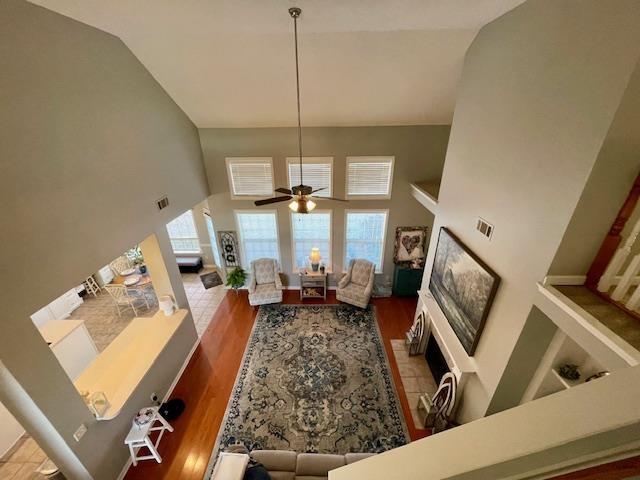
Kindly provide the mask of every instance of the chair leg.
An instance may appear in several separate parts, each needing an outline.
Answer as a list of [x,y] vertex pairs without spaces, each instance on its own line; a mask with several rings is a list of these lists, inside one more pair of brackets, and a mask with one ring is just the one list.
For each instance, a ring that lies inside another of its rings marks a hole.
[[116,305],[117,313],[119,318],[121,318],[121,314],[120,307],[117,303]]
[[131,300],[130,305],[131,307],[134,312],[134,315],[137,316],[138,314],[136,309],[132,301]]
[[173,432],[174,430],[173,428],[163,416],[159,413],[158,412],[156,419],[159,422],[170,432]]
[[133,466],[137,466],[137,459],[136,454],[132,445],[130,444],[128,444],[132,461]]

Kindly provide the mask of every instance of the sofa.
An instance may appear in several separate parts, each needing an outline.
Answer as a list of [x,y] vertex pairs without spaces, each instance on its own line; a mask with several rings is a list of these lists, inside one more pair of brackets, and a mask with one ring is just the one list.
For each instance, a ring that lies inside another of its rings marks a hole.
[[350,262],[346,275],[340,281],[336,293],[337,300],[362,308],[366,308],[369,302],[373,289],[375,273],[375,264],[364,259],[353,259]]
[[283,450],[255,450],[250,453],[252,458],[263,465],[273,480],[327,480],[329,471],[369,457],[376,454],[370,453],[349,453],[345,455],[305,453],[299,453]]

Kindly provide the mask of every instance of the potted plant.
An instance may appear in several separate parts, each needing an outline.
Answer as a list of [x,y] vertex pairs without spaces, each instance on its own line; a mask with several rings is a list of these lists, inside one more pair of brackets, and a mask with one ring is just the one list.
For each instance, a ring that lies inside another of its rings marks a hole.
[[237,295],[239,287],[244,286],[247,276],[246,272],[240,267],[237,267],[229,273],[227,275],[226,285],[229,286],[235,290]]
[[127,251],[126,255],[135,267],[139,270],[141,274],[145,274],[147,272],[147,268],[144,263],[144,259],[139,245],[136,245],[135,247]]

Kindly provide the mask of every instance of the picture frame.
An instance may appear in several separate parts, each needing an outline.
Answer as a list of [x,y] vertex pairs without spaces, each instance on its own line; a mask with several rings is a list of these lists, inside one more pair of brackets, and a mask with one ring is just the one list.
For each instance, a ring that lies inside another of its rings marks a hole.
[[474,354],[493,302],[500,282],[500,277],[484,262],[467,247],[461,240],[445,227],[440,228],[429,285],[429,290],[438,304],[462,345],[469,356]]
[[240,266],[240,259],[238,253],[238,245],[235,231],[219,231],[218,233],[221,249],[222,260],[225,267],[232,268]]
[[426,247],[428,231],[428,226],[398,226],[396,232],[394,246],[394,255],[393,259],[395,264],[405,266],[409,266],[417,264],[422,264],[426,258]]

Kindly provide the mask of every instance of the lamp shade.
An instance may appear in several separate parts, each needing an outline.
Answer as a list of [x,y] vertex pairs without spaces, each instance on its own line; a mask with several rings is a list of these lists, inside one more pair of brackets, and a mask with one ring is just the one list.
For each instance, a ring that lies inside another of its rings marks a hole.
[[319,248],[315,247],[313,247],[310,254],[309,259],[310,260],[312,264],[317,264],[320,262],[321,258]]

